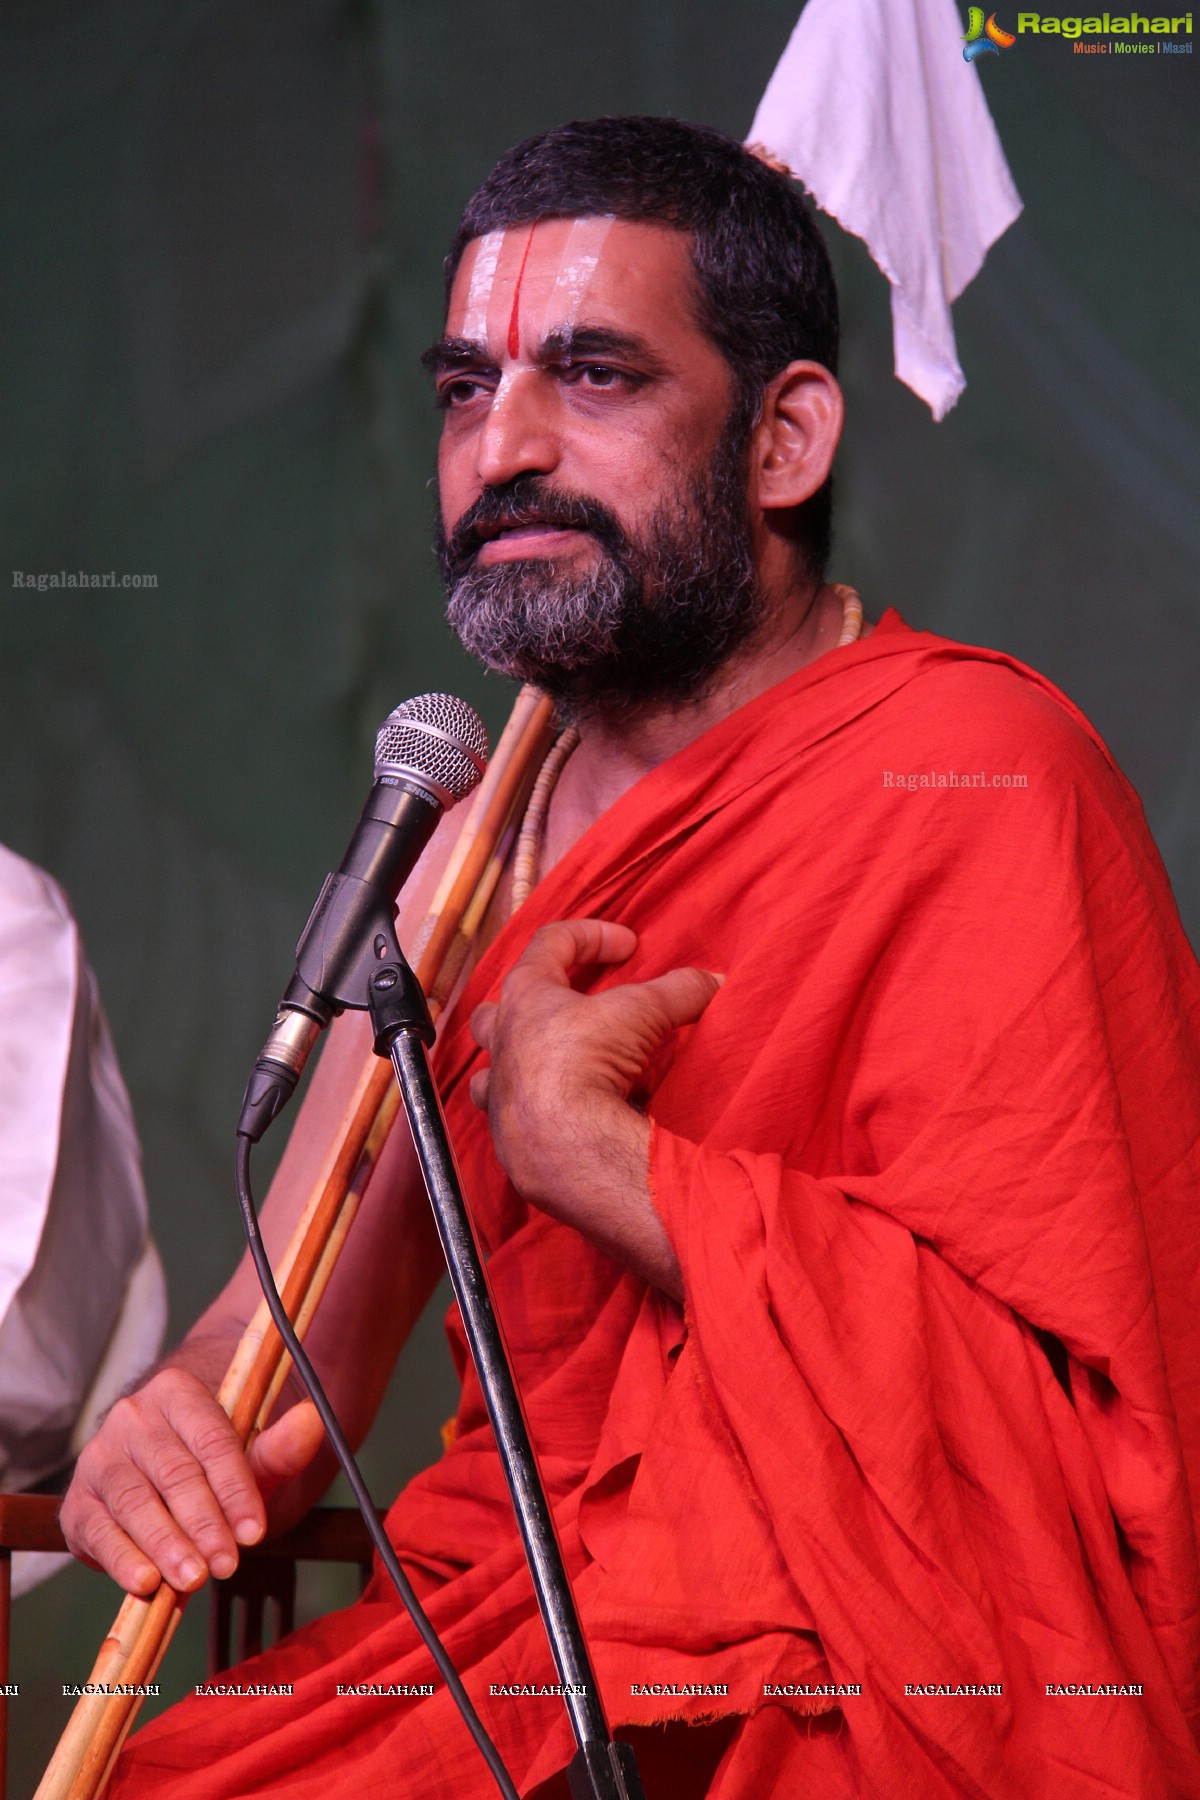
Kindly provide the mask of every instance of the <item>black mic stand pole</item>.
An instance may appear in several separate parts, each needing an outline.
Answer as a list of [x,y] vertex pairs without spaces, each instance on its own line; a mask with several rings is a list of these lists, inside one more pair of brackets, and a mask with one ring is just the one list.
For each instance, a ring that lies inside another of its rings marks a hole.
[[489,1414],[547,1636],[564,1691],[564,1700],[578,1747],[568,1771],[572,1800],[645,1800],[632,1748],[612,1739],[588,1653],[458,1175],[428,1057],[434,1031],[423,992],[403,957],[377,966],[369,977],[368,992],[375,1052],[392,1060],[453,1286]]

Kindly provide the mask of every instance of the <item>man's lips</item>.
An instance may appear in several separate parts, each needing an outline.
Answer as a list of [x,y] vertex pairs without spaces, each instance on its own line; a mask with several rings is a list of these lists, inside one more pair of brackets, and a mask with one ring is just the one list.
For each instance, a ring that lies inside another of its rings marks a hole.
[[542,554],[551,554],[574,545],[579,538],[588,534],[585,528],[534,522],[510,527],[484,528],[495,532],[485,538],[477,553],[478,563],[487,564]]

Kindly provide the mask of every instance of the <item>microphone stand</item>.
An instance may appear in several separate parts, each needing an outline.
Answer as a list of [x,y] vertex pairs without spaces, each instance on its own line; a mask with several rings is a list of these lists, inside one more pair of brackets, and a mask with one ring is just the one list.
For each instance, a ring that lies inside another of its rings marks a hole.
[[401,954],[373,969],[367,985],[376,1054],[391,1058],[498,1448],[537,1599],[578,1748],[567,1772],[572,1800],[645,1800],[632,1748],[612,1739],[587,1649],[457,1171],[428,1057],[435,1032],[420,985]]

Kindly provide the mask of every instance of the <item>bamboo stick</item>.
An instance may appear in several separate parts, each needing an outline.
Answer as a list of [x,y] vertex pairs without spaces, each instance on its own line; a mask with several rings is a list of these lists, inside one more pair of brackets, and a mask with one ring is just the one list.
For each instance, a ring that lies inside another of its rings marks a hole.
[[89,1685],[99,1687],[102,1691],[85,1694],[77,1703],[62,1735],[35,1797],[67,1795],[76,1791],[76,1781],[93,1740],[102,1723],[109,1700],[103,1689],[122,1680],[125,1664],[136,1643],[152,1603],[129,1594],[122,1605],[112,1628],[103,1642],[89,1678]]
[[[523,688],[479,789],[410,956],[436,1018],[447,1002],[494,893],[517,819],[553,731],[550,702]],[[126,1596],[87,1683],[100,1689],[79,1699],[35,1796],[35,1800],[94,1800],[101,1794],[138,1709],[141,1695],[105,1693],[105,1688],[149,1685],[177,1626],[187,1599],[164,1582],[150,1599]],[[363,1070],[279,1266],[278,1279],[286,1309],[302,1338],[324,1291],[359,1204],[400,1108],[389,1062],[372,1058]],[[264,1302],[256,1310],[239,1343],[217,1395],[244,1444],[263,1427],[291,1366]]]
[[[187,1597],[176,1593],[164,1582],[147,1604],[141,1629],[128,1654],[117,1683],[125,1687],[144,1687],[151,1684],[183,1614]],[[99,1696],[106,1702],[99,1714],[94,1731],[87,1743],[69,1792],[72,1796],[99,1794],[139,1708],[141,1695],[123,1694],[115,1697]]]

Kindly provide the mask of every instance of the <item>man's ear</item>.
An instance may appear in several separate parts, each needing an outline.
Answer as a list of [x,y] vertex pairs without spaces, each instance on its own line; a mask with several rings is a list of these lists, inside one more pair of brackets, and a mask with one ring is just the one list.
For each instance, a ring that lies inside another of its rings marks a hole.
[[759,417],[751,439],[752,498],[764,512],[796,507],[821,488],[829,473],[842,428],[844,413],[843,395],[835,378],[822,365],[808,361],[792,362],[766,385]]

